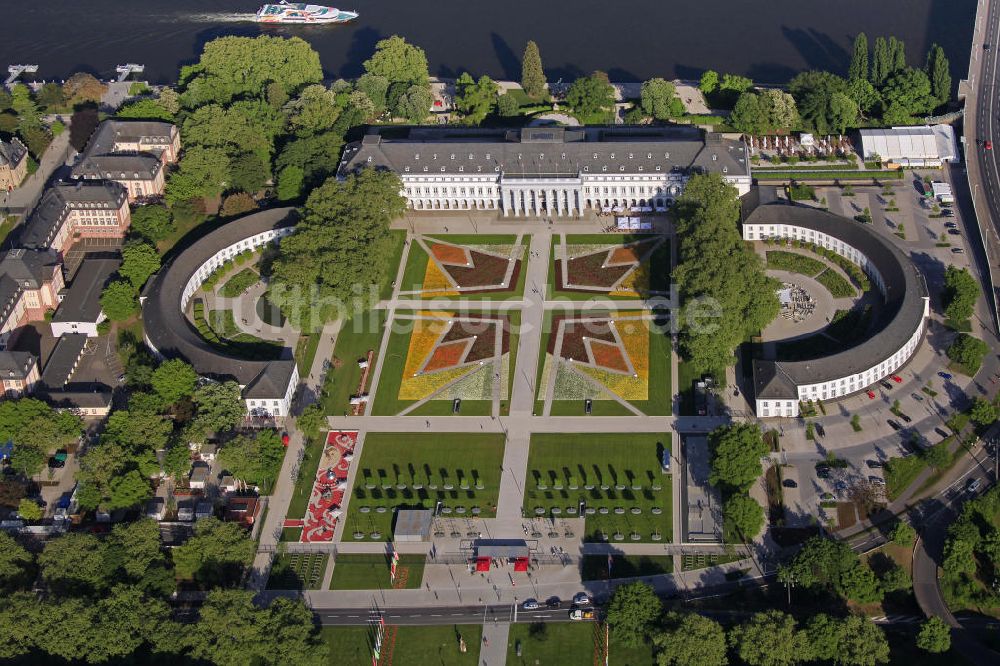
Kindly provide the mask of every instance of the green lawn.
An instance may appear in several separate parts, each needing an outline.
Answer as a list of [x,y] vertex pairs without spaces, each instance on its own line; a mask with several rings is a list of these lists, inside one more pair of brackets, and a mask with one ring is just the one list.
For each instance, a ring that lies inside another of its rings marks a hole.
[[[434,625],[430,626],[387,626],[384,635],[380,664],[393,664],[409,666],[474,666],[478,663],[479,647],[482,640],[482,627],[478,625]],[[372,629],[366,626],[325,626],[321,631],[322,638],[329,648],[329,663],[355,666],[372,663],[371,647]],[[459,652],[459,639],[461,635],[467,646],[467,653]]]
[[298,368],[300,377],[304,378],[308,377],[322,336],[320,330],[314,333],[301,335],[296,345],[296,349],[294,354]]
[[367,540],[377,530],[380,541],[391,539],[393,508],[420,508],[433,509],[441,501],[443,514],[462,507],[470,517],[474,508],[480,509],[482,517],[494,517],[500,482],[500,466],[503,458],[504,438],[502,434],[392,433],[370,433],[365,437],[356,483],[346,519],[345,538],[350,539],[358,532]]
[[[294,487],[293,494],[286,515],[288,519],[298,520],[304,518],[322,454],[326,436],[326,432],[321,432],[317,438],[306,438],[303,457],[299,467],[299,475]],[[301,528],[289,528],[282,531],[282,541],[298,541],[301,534]]]
[[886,483],[886,494],[889,500],[894,500],[912,484],[916,478],[927,466],[922,456],[916,455],[911,455],[904,457],[897,457],[891,458],[884,464],[884,476]]
[[[603,644],[605,633],[604,626],[593,622],[569,622],[565,623],[522,623],[511,625],[508,641],[507,666],[536,666],[604,664]],[[608,663],[618,666],[653,666],[655,663],[650,645],[634,648],[622,646],[616,639],[612,638]],[[521,649],[521,657],[516,656],[519,644]]]
[[5,216],[0,223],[0,244],[4,241],[13,229],[17,218],[13,215]]
[[[385,324],[385,310],[373,310],[360,313],[353,318],[343,323],[335,345],[333,358],[325,379],[321,402],[325,414],[330,415],[350,412],[350,397],[356,392],[362,372],[357,363],[360,358],[365,358],[369,350],[375,350],[374,363],[377,359]],[[369,379],[369,389],[373,380]]]
[[386,278],[380,286],[379,295],[381,299],[387,299],[391,297],[393,290],[392,283],[396,280],[397,270],[402,258],[406,236],[405,230],[390,230],[389,233],[393,241],[392,256]]
[[339,554],[335,560],[333,573],[329,589],[334,590],[364,590],[387,589],[420,589],[426,559],[425,555],[401,555],[397,568],[397,580],[394,586],[390,578],[390,561],[386,555],[351,554]]
[[429,258],[427,253],[417,242],[411,242],[409,252],[407,258],[407,263],[402,278],[399,290],[403,291],[416,290],[422,288]]
[[706,568],[740,560],[744,557],[743,553],[735,552],[734,553],[718,554],[685,554],[682,558],[682,570],[686,571]]
[[827,267],[821,260],[798,253],[780,250],[767,250],[766,255],[766,269],[779,270],[811,276],[816,276]]
[[329,555],[324,553],[281,553],[276,558],[271,570],[266,589],[289,590],[317,589],[321,583]]
[[848,280],[832,269],[827,269],[815,278],[818,282],[826,288],[834,298],[847,298],[857,296],[857,291]]
[[[671,493],[672,476],[661,473],[659,452],[670,445],[670,436],[630,433],[573,435],[548,433],[532,435],[525,484],[524,512],[530,516],[538,515],[535,508],[541,507],[547,517],[553,508],[559,508],[564,516],[572,516],[582,501],[598,512],[586,516],[585,539],[591,541],[601,540],[599,532],[608,535],[608,541],[620,541],[612,537],[618,532],[625,536],[621,541],[631,541],[630,534],[637,532],[641,541],[650,542],[654,533],[658,533],[665,544],[672,540]],[[654,506],[662,511],[658,516],[652,513]],[[641,514],[632,514],[632,508],[640,509]],[[614,513],[617,508],[625,509],[623,514]]]
[[[673,557],[668,555],[654,556],[643,556],[617,555],[613,558],[610,575],[611,579],[667,574],[672,573],[673,567]],[[608,559],[606,555],[589,555],[583,557],[581,563],[581,576],[583,581],[602,580],[609,580]]]
[[[680,396],[680,415],[687,416],[691,416],[695,415],[695,396],[693,382],[703,377],[690,362],[679,356],[678,369],[678,384],[677,391]],[[717,378],[726,376],[723,368],[707,374]]]

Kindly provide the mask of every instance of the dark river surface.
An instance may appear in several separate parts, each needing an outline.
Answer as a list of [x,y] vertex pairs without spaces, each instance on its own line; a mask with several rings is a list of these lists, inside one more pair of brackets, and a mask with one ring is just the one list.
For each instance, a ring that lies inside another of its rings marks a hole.
[[426,50],[432,75],[455,76],[463,70],[508,79],[519,79],[519,59],[528,38],[538,42],[549,79],[569,78],[598,69],[606,70],[614,81],[642,80],[651,76],[695,78],[706,68],[746,75],[759,82],[782,82],[803,69],[820,68],[846,72],[852,36],[862,30],[870,36],[894,34],[906,42],[909,63],[922,65],[927,46],[940,42],[950,59],[956,81],[967,71],[976,0],[542,0],[344,0],[342,8],[360,11],[360,19],[346,26],[288,26],[262,29],[251,20],[260,2],[245,0],[0,0],[0,66],[18,63],[39,64],[39,79],[62,78],[79,69],[110,77],[118,63],[144,63],[148,80],[161,83],[175,80],[179,66],[194,61],[204,43],[218,36],[270,34],[303,36],[318,51],[328,76],[355,76],[377,40],[398,33]]

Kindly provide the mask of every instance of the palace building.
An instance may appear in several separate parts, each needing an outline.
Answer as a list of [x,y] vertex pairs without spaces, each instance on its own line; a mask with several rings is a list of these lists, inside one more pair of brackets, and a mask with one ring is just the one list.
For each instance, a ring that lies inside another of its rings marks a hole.
[[367,167],[390,170],[400,175],[409,208],[416,210],[499,210],[505,215],[528,216],[576,216],[585,211],[631,206],[664,212],[680,194],[692,173],[718,172],[743,195],[750,191],[752,175],[744,142],[691,127],[622,126],[610,128],[569,128],[553,127],[506,130],[414,127],[401,137],[399,128],[373,128],[361,141],[347,145],[339,170],[340,178]]

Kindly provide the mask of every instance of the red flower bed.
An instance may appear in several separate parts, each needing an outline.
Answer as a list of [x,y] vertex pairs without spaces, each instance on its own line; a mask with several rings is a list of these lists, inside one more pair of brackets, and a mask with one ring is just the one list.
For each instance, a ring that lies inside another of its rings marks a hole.
[[590,286],[609,289],[633,267],[631,265],[603,267],[604,262],[608,254],[606,249],[598,252],[571,259],[567,261],[568,271],[568,280],[571,285],[578,286]]
[[473,265],[470,267],[445,265],[445,270],[452,276],[458,286],[465,287],[497,287],[501,286],[510,262],[506,259],[470,250]]
[[555,355],[555,346],[560,322],[566,319],[567,323],[563,334],[560,356],[567,359],[573,359],[578,361],[589,362],[589,358],[583,341],[584,337],[603,341],[611,344],[615,344],[615,339],[610,329],[610,323],[606,321],[583,321],[564,315],[555,315],[552,319],[552,330],[549,336],[547,352]]
[[618,345],[608,344],[596,341],[591,341],[591,348],[595,365],[623,373],[628,371],[627,364]]
[[455,264],[463,266],[470,260],[465,249],[457,246],[445,244],[434,243],[429,246],[435,259],[446,264]]
[[431,372],[442,369],[453,367],[462,362],[463,357],[467,344],[465,341],[458,341],[446,344],[440,344],[434,351],[424,368],[424,372]]

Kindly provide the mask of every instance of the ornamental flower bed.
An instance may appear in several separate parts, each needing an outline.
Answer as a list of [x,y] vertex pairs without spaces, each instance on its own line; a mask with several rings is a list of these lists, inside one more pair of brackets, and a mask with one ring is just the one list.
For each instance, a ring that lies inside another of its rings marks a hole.
[[430,243],[431,254],[439,263],[463,266],[468,265],[471,261],[468,249],[453,245],[441,243]]
[[618,346],[594,340],[590,342],[590,346],[594,364],[596,366],[623,373],[628,372],[629,368],[622,354],[622,350]]
[[423,369],[425,373],[453,367],[461,363],[465,357],[469,344],[467,340],[460,340],[446,344],[440,344],[435,348]]
[[470,250],[469,252],[472,262],[471,266],[446,265],[442,267],[452,277],[457,285],[464,288],[481,287],[503,287],[507,269],[510,263],[508,259]]
[[451,281],[438,266],[434,261],[428,261],[423,283],[423,289],[426,296],[434,296],[457,295],[458,292],[454,289],[454,285]]

